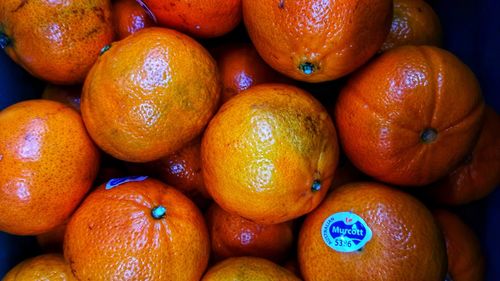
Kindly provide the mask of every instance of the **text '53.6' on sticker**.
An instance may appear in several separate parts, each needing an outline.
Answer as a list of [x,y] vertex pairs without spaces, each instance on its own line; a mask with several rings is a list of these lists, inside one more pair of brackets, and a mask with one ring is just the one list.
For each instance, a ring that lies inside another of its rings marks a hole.
[[372,231],[361,217],[351,212],[340,212],[330,215],[324,222],[321,229],[321,234],[324,241],[329,247],[339,252],[352,252],[357,251],[364,247],[368,241],[372,238]]

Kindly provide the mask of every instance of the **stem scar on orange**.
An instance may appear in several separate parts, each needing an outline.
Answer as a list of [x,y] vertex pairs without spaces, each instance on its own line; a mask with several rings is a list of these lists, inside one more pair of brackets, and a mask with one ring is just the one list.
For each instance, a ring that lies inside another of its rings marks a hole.
[[284,74],[295,79],[310,82],[319,82],[333,80],[349,73],[362,65],[379,50],[389,31],[392,12],[392,0],[309,0],[289,1],[243,0],[243,18],[250,37],[257,50],[262,57],[271,67]]
[[109,0],[82,0],[48,1],[1,0],[0,5],[0,46],[13,60],[35,76],[55,84],[75,84],[83,82],[88,72],[96,60],[100,49],[111,42],[113,38],[113,28],[111,22],[111,5]]
[[146,162],[156,160],[177,151],[200,134],[216,110],[220,94],[220,83],[216,63],[207,51],[193,39],[174,30],[152,27],[140,31],[114,44],[102,54],[90,72],[85,82],[81,99],[81,111],[86,126],[92,138],[104,151],[116,158],[131,162]]
[[345,153],[355,166],[365,173],[379,180],[398,185],[420,186],[428,184],[437,180],[452,171],[472,148],[477,138],[482,122],[484,103],[478,82],[470,69],[449,52],[435,47],[425,46],[405,46],[388,51],[354,74],[340,94],[335,109],[335,116],[341,142]]
[[158,181],[144,177],[137,177],[130,181],[121,179],[115,184],[102,185],[89,195],[72,217],[67,227],[64,243],[64,254],[78,280],[173,280],[199,281],[208,263],[210,248],[208,233],[203,216],[193,203],[180,192]]
[[295,87],[281,84],[261,84],[253,87],[234,97],[224,104],[210,123],[203,137],[202,144],[202,169],[206,188],[214,200],[225,210],[261,224],[276,224],[296,218],[313,210],[325,196],[331,183],[338,159],[338,147],[334,125],[324,107],[308,93]]

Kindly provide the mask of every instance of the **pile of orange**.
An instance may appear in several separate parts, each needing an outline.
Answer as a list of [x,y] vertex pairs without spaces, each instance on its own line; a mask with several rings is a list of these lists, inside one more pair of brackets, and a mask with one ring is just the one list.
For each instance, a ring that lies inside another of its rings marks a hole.
[[[35,76],[49,82],[40,100],[24,101],[0,111],[0,231],[18,235],[36,235],[46,254],[24,261],[9,272],[4,280],[352,280],[388,280],[443,281],[447,274],[455,280],[479,280],[484,273],[482,255],[475,235],[458,217],[444,210],[429,210],[430,206],[467,203],[487,196],[500,182],[499,115],[484,103],[478,81],[472,71],[453,54],[441,48],[441,28],[436,13],[422,0],[321,1],[245,0],[217,1],[101,0],[33,1],[5,0],[0,3],[0,45],[14,61]],[[337,80],[345,76],[340,93],[322,92],[336,98],[334,105],[323,105],[320,98],[300,88],[312,83]],[[420,200],[407,192],[418,190],[426,194]]]

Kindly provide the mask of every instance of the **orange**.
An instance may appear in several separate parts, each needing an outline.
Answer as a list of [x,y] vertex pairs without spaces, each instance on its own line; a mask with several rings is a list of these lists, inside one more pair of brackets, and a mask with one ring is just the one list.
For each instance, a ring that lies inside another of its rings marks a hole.
[[132,34],[133,34],[142,29],[156,25],[153,19],[148,11],[141,6],[138,1],[134,0],[118,0],[113,3],[112,9],[113,17],[113,23],[115,32],[118,39],[122,39],[127,37]]
[[41,98],[55,101],[60,102],[71,107],[72,107],[78,111],[80,111],[80,99],[82,87],[80,85],[72,86],[63,86],[48,84],[45,88],[42,94]]
[[12,59],[33,75],[56,84],[74,84],[82,82],[99,55],[100,50],[112,40],[113,32],[111,21],[110,4],[109,0],[82,0],[48,1],[1,0],[0,5],[0,45]]
[[201,281],[224,281],[228,280],[247,281],[299,281],[300,279],[295,276],[290,272],[282,267],[273,263],[265,259],[253,257],[236,257],[227,259],[217,264],[209,269]]
[[230,98],[255,85],[270,82],[279,82],[284,79],[280,75],[264,62],[252,45],[247,43],[242,43],[238,44],[232,44],[221,47],[218,51],[218,56],[216,56],[222,82],[222,102],[226,102]]
[[163,25],[197,37],[207,38],[220,36],[225,34],[234,29],[241,22],[241,0],[141,0],[153,13],[158,23]]
[[131,162],[146,162],[156,160],[174,152],[199,135],[215,112],[220,94],[220,84],[215,61],[203,47],[187,36],[172,30],[152,27],[142,30],[114,44],[101,56],[92,69],[85,82],[82,96],[81,109],[85,124],[94,141],[106,152],[116,158]]
[[493,192],[500,182],[500,117],[492,108],[487,106],[485,112],[484,123],[480,133],[479,139],[471,153],[467,155],[465,159],[458,168],[429,188],[429,192],[436,202],[453,205],[464,204],[486,197],[489,193]]
[[64,223],[56,227],[48,232],[37,235],[36,239],[39,245],[43,252],[51,252],[62,253],[62,247],[65,234],[67,225],[67,222]]
[[335,130],[333,123],[324,107],[308,93],[295,87],[281,84],[261,84],[248,89],[244,94],[235,96],[221,107],[206,129],[202,142],[202,169],[206,188],[214,200],[225,210],[261,224],[275,224],[294,219],[313,210],[325,196],[332,181],[338,158],[338,147]]
[[433,213],[436,220],[440,226],[446,241],[448,260],[448,273],[453,281],[478,281],[485,280],[485,262],[484,257],[481,252],[480,245],[478,239],[474,233],[459,217],[448,211],[444,210],[435,210]]
[[178,189],[190,198],[195,199],[210,198],[204,184],[202,172],[201,155],[201,138],[196,138],[195,140],[189,143],[178,151],[159,160],[152,164],[160,179],[161,179],[168,184]]
[[178,191],[156,180],[140,178],[124,178],[112,180],[91,193],[72,217],[68,225],[64,243],[64,253],[76,277],[81,280],[196,280],[200,279],[208,263],[210,248],[207,229],[202,214],[190,200]]
[[437,180],[452,171],[472,148],[480,130],[484,108],[484,103],[478,82],[470,69],[449,52],[435,47],[421,46],[404,46],[385,53],[351,77],[338,99],[335,110],[336,123],[338,127],[340,139],[345,153],[355,166],[365,173],[379,180],[398,185],[425,185]]
[[403,192],[380,184],[368,182],[349,184],[333,191],[316,210],[308,215],[299,233],[298,250],[298,258],[302,275],[306,281],[312,280],[387,281],[399,280],[418,281],[437,281],[444,280],[446,273],[446,249],[443,237],[429,210],[418,200]]
[[442,41],[442,32],[439,18],[430,5],[421,0],[394,0],[393,15],[391,29],[386,39],[381,48],[382,51],[386,51],[393,48],[405,45],[431,45],[440,46]]
[[78,280],[73,275],[70,268],[61,254],[46,254],[25,260],[10,270],[2,280],[5,281],[74,281]]
[[288,222],[272,225],[264,225],[253,222],[239,216],[227,212],[214,203],[209,209],[206,216],[209,231],[211,239],[212,251],[216,259],[224,259],[229,257],[250,256],[261,257],[278,262],[284,260],[290,252],[293,242],[293,233],[292,222]]
[[365,0],[361,1],[347,0],[303,0],[293,1],[243,0],[243,14],[244,22],[253,43],[261,56],[271,67],[284,74],[295,79],[310,82],[317,82],[333,80],[349,73],[362,65],[379,50],[389,31],[392,12],[392,0]]
[[33,100],[18,103],[7,108],[0,112],[0,231],[21,235],[37,235],[48,231],[64,222],[76,208],[90,188],[98,170],[99,158],[99,153],[86,131],[80,115],[73,109],[60,103],[46,100]]

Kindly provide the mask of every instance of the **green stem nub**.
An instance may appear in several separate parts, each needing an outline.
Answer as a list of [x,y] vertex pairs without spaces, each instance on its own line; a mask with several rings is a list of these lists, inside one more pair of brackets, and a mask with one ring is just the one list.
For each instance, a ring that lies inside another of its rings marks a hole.
[[110,49],[111,45],[107,45],[103,47],[100,51],[99,56],[103,55],[104,53]]
[[166,208],[160,205],[158,206],[157,206],[151,210],[151,215],[152,215],[154,219],[159,219],[157,220],[164,218],[165,215],[167,210],[166,209]]
[[438,134],[436,130],[432,128],[427,128],[421,133],[420,137],[422,142],[426,143],[430,143],[434,142],[437,138]]
[[5,34],[0,32],[0,48],[5,49],[11,42],[9,37]]
[[315,65],[309,62],[305,62],[299,65],[299,70],[303,72],[304,74],[309,75],[313,74],[313,73],[316,69]]
[[314,192],[316,192],[320,190],[321,188],[321,182],[318,180],[314,180],[313,185],[312,183],[311,190]]

